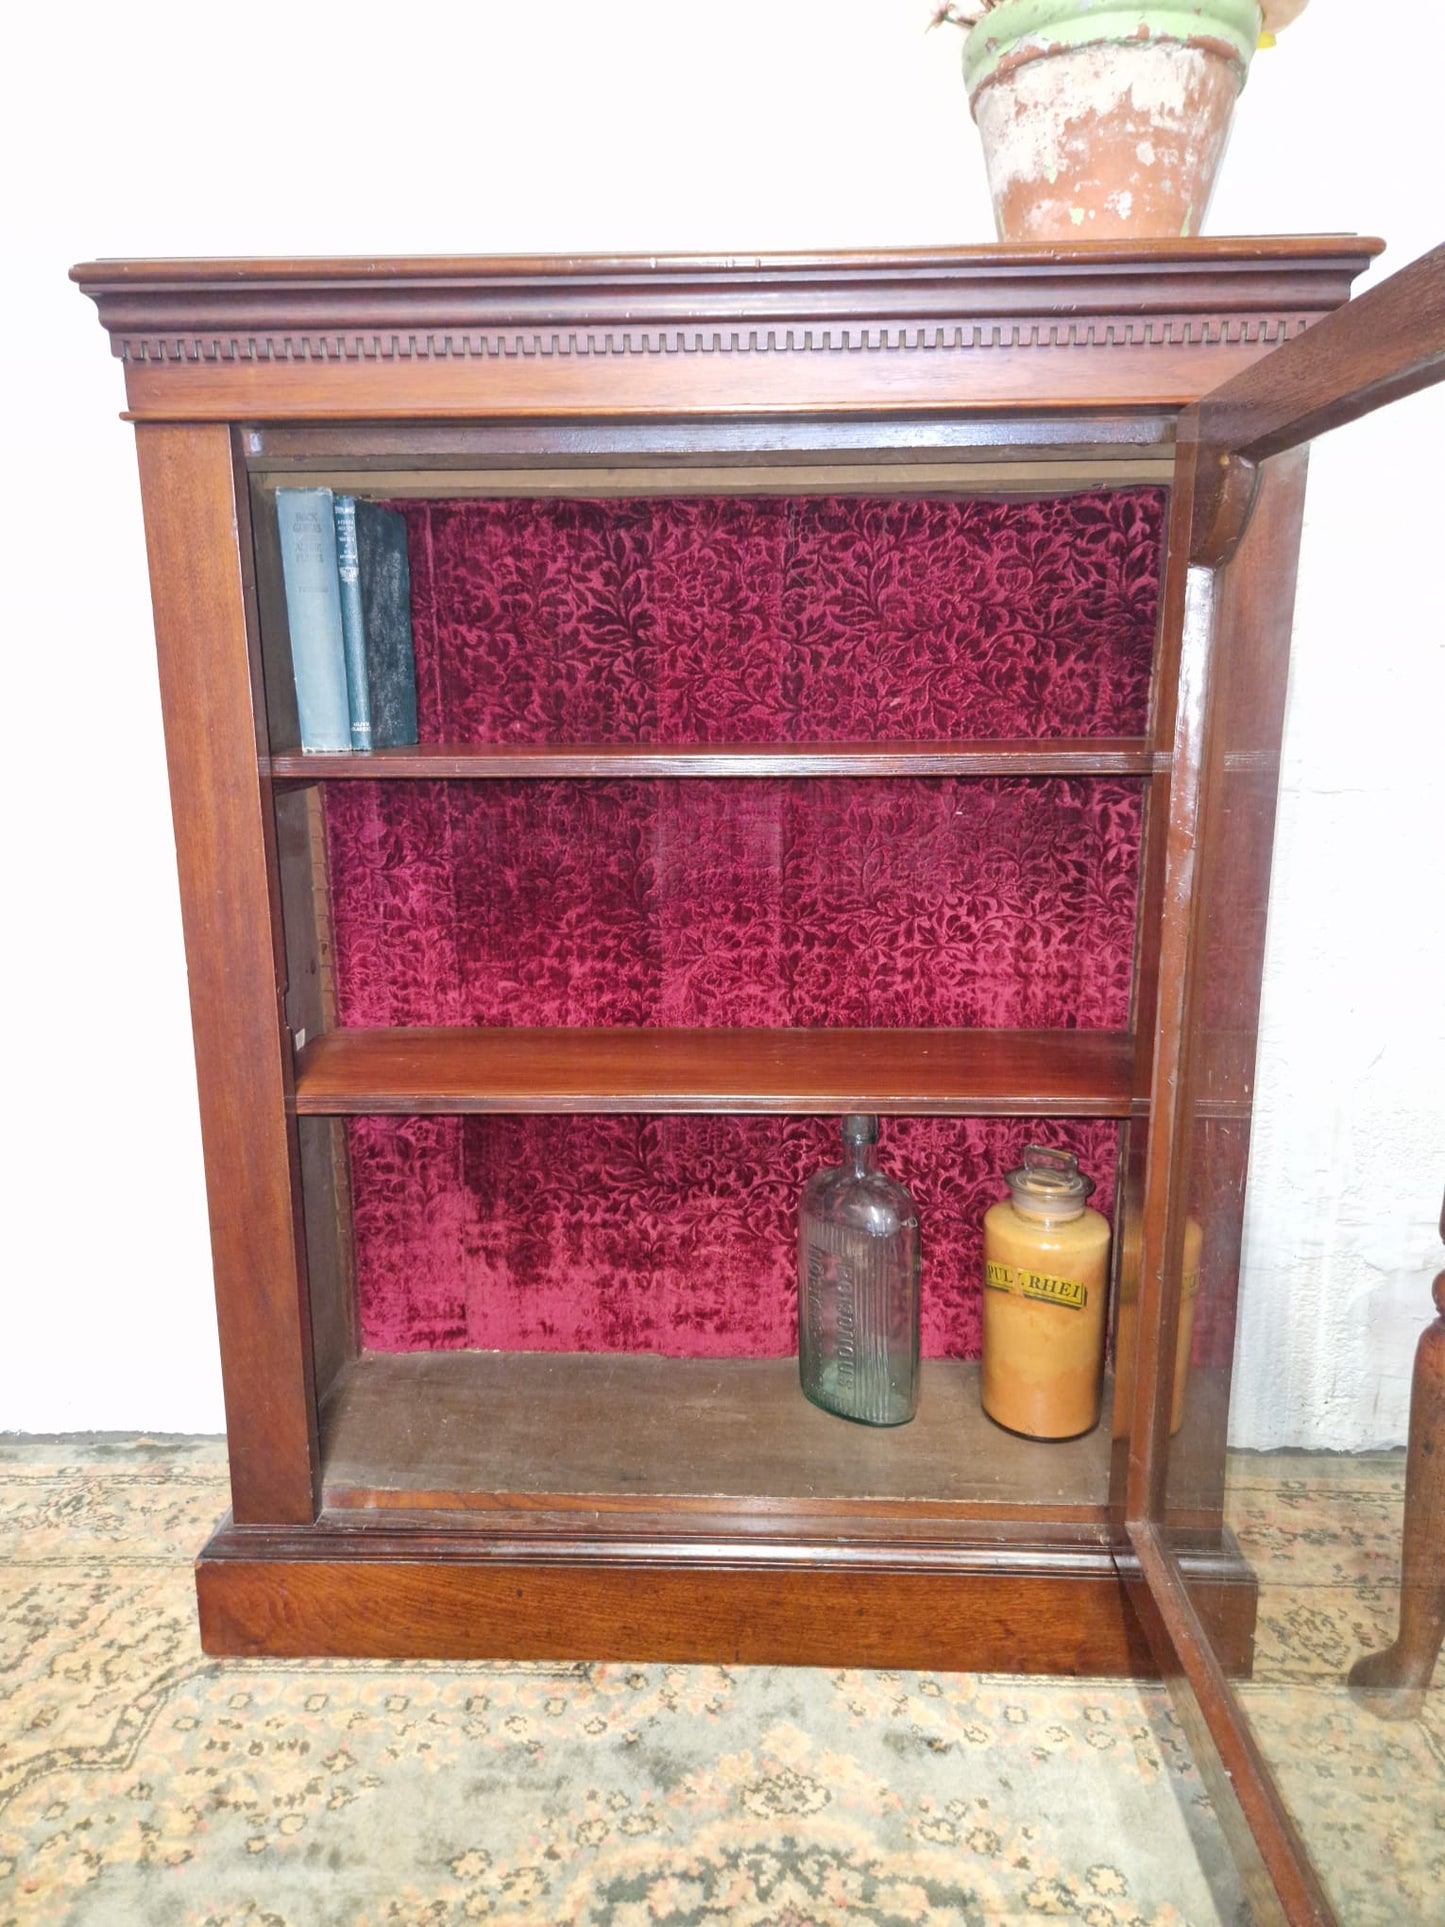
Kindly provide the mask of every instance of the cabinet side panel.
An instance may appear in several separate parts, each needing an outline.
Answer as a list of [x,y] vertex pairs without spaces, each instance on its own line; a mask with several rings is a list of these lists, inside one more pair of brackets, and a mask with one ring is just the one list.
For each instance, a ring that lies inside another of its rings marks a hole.
[[[336,996],[325,833],[319,784],[275,792],[277,867],[283,915],[287,982],[284,1013],[295,1047],[336,1027]],[[322,1405],[337,1374],[356,1353],[355,1289],[349,1160],[345,1122],[336,1117],[306,1117],[298,1120],[314,1366],[318,1403]],[[267,615],[264,590],[261,594],[263,631]]]
[[291,1073],[280,999],[284,985],[269,792],[257,765],[258,665],[254,657],[247,515],[237,484],[227,428],[141,427],[137,433],[196,1054],[235,1516],[243,1523],[301,1523],[314,1517],[316,1430],[296,1132],[287,1112]]
[[311,1327],[318,1403],[323,1403],[343,1368],[357,1353],[355,1278],[351,1225],[351,1189],[346,1120],[333,1117],[310,1117],[297,1120],[305,1204],[307,1265],[310,1283]]
[[269,746],[273,752],[300,748],[300,734],[276,507],[276,490],[251,483],[249,497],[260,643],[261,671]]

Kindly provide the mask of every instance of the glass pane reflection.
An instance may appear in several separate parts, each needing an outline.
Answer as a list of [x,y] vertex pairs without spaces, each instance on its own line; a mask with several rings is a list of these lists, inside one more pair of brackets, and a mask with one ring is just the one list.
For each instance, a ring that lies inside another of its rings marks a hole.
[[[1284,618],[1270,612],[1257,524],[1277,512],[1279,480],[1225,578],[1220,607],[1220,690],[1197,946],[1198,980],[1183,1081],[1188,1130],[1175,1213],[1199,1226],[1200,1270],[1180,1428],[1170,1444],[1163,1528],[1285,1804],[1344,1927],[1445,1922],[1445,1665],[1425,1684],[1445,1620],[1445,1324],[1433,1324],[1432,1279],[1444,1261],[1436,1229],[1445,1175],[1445,1017],[1440,963],[1407,932],[1390,944],[1364,914],[1351,914],[1394,822],[1389,801],[1352,805],[1351,828],[1291,850],[1292,928],[1310,904],[1322,937],[1288,988],[1293,1009],[1266,1010],[1267,1062],[1294,1066],[1288,1104],[1261,1106],[1272,1134],[1261,1133],[1253,1105],[1260,977],[1269,894]],[[1400,1034],[1381,1008],[1410,1013],[1409,1064],[1380,1069],[1381,1037]],[[1413,1469],[1405,1445],[1413,1358],[1424,1334],[1423,1365],[1415,1374]],[[1297,1127],[1287,1143],[1272,1121],[1287,1112]],[[1431,1116],[1419,1093],[1440,1092]],[[1397,1649],[1403,1609],[1408,1652]]]

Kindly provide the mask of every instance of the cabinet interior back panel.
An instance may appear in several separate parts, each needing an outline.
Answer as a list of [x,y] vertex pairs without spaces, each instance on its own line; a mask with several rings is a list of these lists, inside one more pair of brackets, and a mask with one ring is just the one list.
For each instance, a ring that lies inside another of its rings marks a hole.
[[[376,1351],[466,1348],[530,1351],[654,1353],[682,1357],[771,1357],[796,1352],[796,1209],[802,1183],[813,1170],[839,1160],[837,1121],[799,1116],[585,1116],[356,1117],[348,1120],[362,1345]],[[1109,1121],[920,1118],[884,1120],[879,1156],[914,1196],[923,1235],[921,1342],[924,1356],[975,1358],[980,1350],[982,1216],[1030,1141],[1073,1149],[1098,1186],[1096,1200],[1111,1217],[1120,1126]]]
[[811,742],[1143,733],[1157,614],[1165,491],[1135,487],[1038,500],[804,497],[471,500],[407,503],[422,740],[468,743]]
[[1127,1027],[1142,796],[1138,779],[827,778],[815,779],[348,783],[330,787],[327,803],[340,1021],[351,1026],[482,1024],[530,1025]]
[[[354,783],[329,786],[327,815],[340,1021],[348,1025],[517,1024],[1126,1027],[1143,795],[1137,780],[892,778]],[[407,503],[422,740],[458,742],[768,742],[1143,733],[1157,613],[1163,491],[1141,488],[1031,502],[801,498]],[[349,1124],[361,1333],[366,1346],[649,1351],[685,1356],[773,1356],[794,1349],[794,1207],[803,1178],[835,1152],[828,1120],[718,1117],[367,1118]],[[978,1353],[978,1221],[1025,1142],[1037,1137],[1076,1149],[1110,1208],[1119,1131],[1109,1123],[909,1118],[885,1126],[885,1154],[924,1212],[924,1350],[934,1357]]]

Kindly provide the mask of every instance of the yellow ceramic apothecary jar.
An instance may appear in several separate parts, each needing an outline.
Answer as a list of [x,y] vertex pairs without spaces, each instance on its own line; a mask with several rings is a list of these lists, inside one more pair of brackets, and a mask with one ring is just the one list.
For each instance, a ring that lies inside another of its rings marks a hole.
[[984,1266],[982,1400],[984,1411],[1004,1428],[1031,1438],[1061,1440],[1087,1433],[1098,1421],[1105,1327],[1110,1229],[1104,1217],[1086,1205],[1094,1183],[1081,1173],[1073,1153],[1029,1145],[1020,1168],[1005,1175],[1011,1196],[992,1205],[984,1219]]

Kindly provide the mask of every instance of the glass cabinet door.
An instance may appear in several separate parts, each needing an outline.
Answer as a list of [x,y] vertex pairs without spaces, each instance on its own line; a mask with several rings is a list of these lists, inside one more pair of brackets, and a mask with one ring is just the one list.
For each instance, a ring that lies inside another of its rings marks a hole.
[[[1324,1159],[1333,1159],[1360,1225],[1371,1224],[1370,1158],[1385,1156],[1389,1120],[1376,1117],[1355,1160],[1338,1146],[1259,1144],[1255,1100],[1263,965],[1293,596],[1270,560],[1300,529],[1307,441],[1445,375],[1445,249],[1435,251],[1207,398],[1182,424],[1179,490],[1193,492],[1193,531],[1183,632],[1151,1119],[1151,1163],[1136,1221],[1126,1225],[1125,1272],[1133,1246],[1140,1368],[1127,1512],[1150,1632],[1214,1778],[1214,1793],[1261,1918],[1370,1924],[1445,1919],[1445,1666],[1433,1666],[1445,1627],[1445,1317],[1432,1325],[1435,1213],[1445,1176],[1445,1073],[1437,1111],[1400,1132],[1402,1222],[1369,1231],[1379,1286],[1339,1278],[1303,1213]],[[1423,890],[1439,894],[1445,838],[1439,817],[1395,828],[1414,850]],[[1420,1050],[1445,1062],[1445,957],[1436,994],[1419,1012]],[[1349,893],[1330,912],[1377,918],[1382,952],[1412,942],[1408,915],[1390,920]],[[1386,1002],[1400,974],[1385,967],[1357,988],[1366,1009]],[[1317,1090],[1330,1090],[1330,1036],[1323,1034]],[[1370,639],[1362,636],[1357,675],[1370,675]]]

